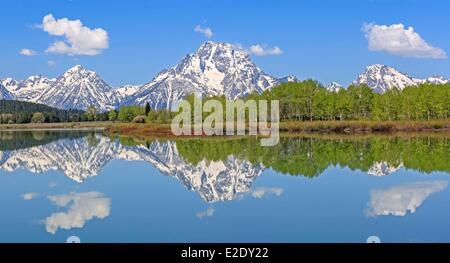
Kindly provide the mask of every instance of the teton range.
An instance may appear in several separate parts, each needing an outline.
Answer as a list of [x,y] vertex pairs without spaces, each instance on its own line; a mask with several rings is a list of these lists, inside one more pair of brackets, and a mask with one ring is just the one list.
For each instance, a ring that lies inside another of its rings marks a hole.
[[[211,95],[224,95],[229,99],[235,99],[255,92],[259,93],[283,82],[296,81],[296,77],[290,76],[279,78],[268,75],[254,64],[247,53],[232,44],[208,41],[201,45],[195,53],[186,56],[176,66],[162,71],[148,83],[136,86],[127,85],[116,88],[111,87],[95,72],[84,68],[80,65],[73,67],[57,78],[49,78],[42,76],[31,76],[22,81],[18,81],[10,77],[0,80],[0,99],[12,99],[40,103],[63,109],[79,109],[84,110],[91,105],[103,111],[119,107],[123,105],[144,105],[149,101],[151,108],[169,108],[176,102],[193,93],[200,93],[206,96]],[[428,82],[435,84],[444,84],[450,81],[441,76],[430,77],[425,79],[414,78],[385,65],[375,64],[367,67],[352,84],[366,84],[377,93],[382,93],[395,87],[402,89],[407,86],[413,86],[421,83]],[[329,90],[337,91],[343,86],[333,81],[327,86]]]

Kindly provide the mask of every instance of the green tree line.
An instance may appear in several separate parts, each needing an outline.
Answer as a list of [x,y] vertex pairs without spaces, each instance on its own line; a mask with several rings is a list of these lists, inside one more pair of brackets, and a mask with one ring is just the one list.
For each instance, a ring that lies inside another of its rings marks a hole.
[[[299,82],[291,82],[282,84],[267,90],[260,94],[251,94],[242,99],[249,100],[279,100],[281,121],[345,120],[371,120],[380,121],[403,120],[425,120],[448,119],[450,115],[450,84],[439,85],[424,83],[417,86],[406,87],[402,90],[392,89],[382,94],[375,93],[366,85],[350,85],[347,89],[342,89],[337,92],[329,91],[316,80],[306,80]],[[89,107],[86,111],[72,110],[62,110],[39,104],[20,101],[0,100],[0,123],[56,122],[95,121],[113,121],[142,123],[146,122],[155,123],[169,123],[177,113],[166,109],[153,110],[147,102],[144,107],[133,105],[106,112],[102,112],[93,107]],[[215,96],[203,98],[203,103],[211,99],[219,100],[225,110],[225,96]],[[193,107],[194,94],[185,98]],[[206,118],[210,113],[204,112],[202,117]]]
[[294,120],[298,121],[315,120],[415,120],[448,119],[450,112],[450,84],[441,85],[437,85],[425,83],[417,86],[406,87],[401,91],[395,88],[382,94],[373,93],[373,90],[366,85],[351,85],[346,89],[342,89],[337,92],[329,91],[317,81],[311,80],[307,80],[300,82],[293,82],[282,84],[269,90],[264,91],[261,95],[257,94],[252,94],[245,99],[266,100],[280,100],[280,116],[281,120]]
[[19,123],[28,123],[33,122],[37,123],[48,122],[67,122],[80,121],[84,119],[84,112],[79,110],[64,110],[51,107],[41,104],[34,103],[21,101],[7,100],[0,100],[0,123],[6,124]]

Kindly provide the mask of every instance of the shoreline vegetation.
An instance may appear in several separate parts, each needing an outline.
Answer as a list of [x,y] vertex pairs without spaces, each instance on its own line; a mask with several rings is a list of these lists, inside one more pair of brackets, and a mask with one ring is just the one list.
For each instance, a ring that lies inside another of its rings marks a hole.
[[[280,122],[280,133],[295,134],[301,133],[308,134],[343,134],[347,135],[373,133],[403,133],[426,132],[436,132],[450,135],[450,119],[446,120],[414,121],[320,121],[286,121]],[[110,135],[126,136],[139,138],[156,137],[179,137],[172,134],[170,124],[156,123],[131,123],[104,121],[97,121],[95,122],[73,122],[51,123],[36,123],[14,124],[0,124],[0,130],[6,131],[19,130],[58,130],[69,129],[80,130],[84,129],[91,130],[98,130]],[[200,137],[198,136],[180,136],[183,137]]]

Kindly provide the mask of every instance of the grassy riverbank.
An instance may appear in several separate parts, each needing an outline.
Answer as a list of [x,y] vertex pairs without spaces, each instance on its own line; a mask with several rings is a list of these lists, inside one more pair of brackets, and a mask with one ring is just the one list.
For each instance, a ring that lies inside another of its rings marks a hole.
[[[441,132],[446,134],[450,133],[450,120],[441,120],[437,121],[416,121],[412,122],[398,121],[387,122],[365,121],[324,121],[302,122],[284,122],[280,123],[280,131],[287,134],[292,133],[299,134],[297,133],[313,134],[334,133],[347,135],[351,136],[369,133],[398,133],[421,132]],[[105,128],[107,133],[113,135],[122,135],[137,138],[142,138],[146,139],[154,137],[169,137],[173,136],[169,124],[145,124],[123,123],[116,123]]]
[[[360,133],[383,132],[397,132],[450,131],[450,119],[446,120],[418,121],[385,121],[381,122],[377,121],[328,121],[280,122],[280,131],[288,133],[338,133],[349,134]],[[103,121],[101,122],[78,122],[56,123],[39,123],[17,124],[0,124],[0,130],[40,129],[101,129],[110,134],[121,135],[125,135],[137,137],[162,136],[173,136],[171,131],[170,124],[144,123],[146,124],[132,123],[124,123]]]

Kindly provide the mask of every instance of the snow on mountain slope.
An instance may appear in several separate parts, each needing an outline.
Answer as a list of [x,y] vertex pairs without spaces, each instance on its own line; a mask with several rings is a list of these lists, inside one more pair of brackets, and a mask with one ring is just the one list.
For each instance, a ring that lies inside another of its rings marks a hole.
[[414,78],[406,74],[400,72],[394,68],[384,65],[379,64],[375,64],[367,67],[363,73],[358,76],[357,80],[352,83],[356,85],[366,84],[371,88],[377,93],[383,93],[394,88],[401,90],[408,86],[415,86],[422,83],[443,84],[450,82],[443,77],[431,77],[424,79]]
[[14,79],[10,77],[0,80],[0,85],[2,85],[8,90],[11,92],[15,90],[19,84],[19,82]]
[[374,90],[375,93],[383,93],[390,89],[397,88],[401,90],[407,86],[412,86],[416,85],[417,80],[407,75],[396,70],[395,68],[389,67],[385,65],[376,64],[366,67],[364,73],[360,74],[354,84],[358,85],[363,84],[367,85]]
[[113,90],[96,72],[88,70],[79,65],[77,65],[66,72],[61,76],[57,78],[53,84],[45,90],[39,98],[38,102],[54,107],[66,109],[80,109],[84,110],[91,106],[103,111],[113,108],[117,103],[117,98],[114,94]]
[[114,89],[114,93],[117,98],[119,102],[119,103],[125,99],[135,94],[142,86],[143,85],[125,85],[118,88]]
[[336,82],[332,82],[326,86],[326,89],[331,92],[339,92],[343,87],[342,85]]
[[428,77],[428,78],[424,80],[424,82],[433,84],[440,85],[450,83],[450,80],[446,79],[442,76],[431,76],[433,77]]
[[40,75],[34,75],[36,76],[31,76],[22,81],[17,81],[13,79],[9,78],[8,86],[10,91],[15,97],[15,99],[20,100],[32,102],[38,102],[41,96],[55,81],[55,79],[50,79]]
[[199,49],[194,53],[186,56],[179,64],[172,68],[161,72],[149,83],[144,85],[133,95],[129,99],[124,100],[124,104],[134,104],[143,105],[148,101],[153,108],[169,108],[188,95],[194,93],[200,93],[206,96],[211,95],[225,95],[227,98],[232,99],[244,96],[254,92],[260,93],[265,90],[280,82],[278,79],[266,74],[251,61],[249,55],[244,51],[237,48],[230,44],[209,41],[201,45]]
[[9,90],[1,84],[0,85],[0,99],[7,99],[5,100],[13,99],[13,94],[11,94]]
[[292,82],[296,82],[298,81],[297,77],[294,76],[294,75],[290,75],[285,77],[280,78],[275,81],[274,85],[278,85],[283,83]]

